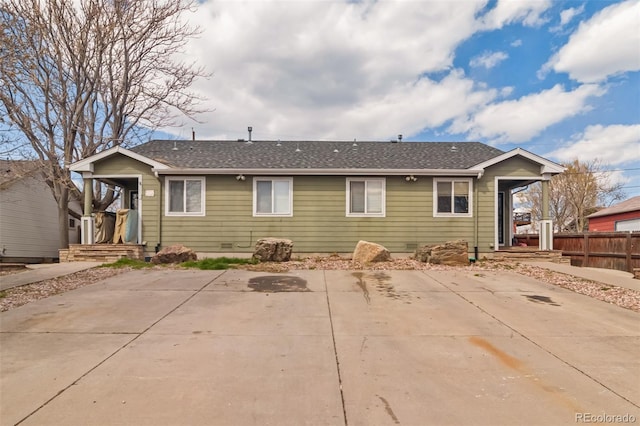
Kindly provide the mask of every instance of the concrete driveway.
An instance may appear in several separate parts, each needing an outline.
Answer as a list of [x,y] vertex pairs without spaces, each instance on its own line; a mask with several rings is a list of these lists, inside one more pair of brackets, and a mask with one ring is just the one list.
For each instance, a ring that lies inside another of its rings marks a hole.
[[515,273],[459,271],[294,271],[283,275],[242,271],[150,271],[133,272],[0,314],[0,424],[45,425],[389,425],[547,425],[640,420],[640,315]]

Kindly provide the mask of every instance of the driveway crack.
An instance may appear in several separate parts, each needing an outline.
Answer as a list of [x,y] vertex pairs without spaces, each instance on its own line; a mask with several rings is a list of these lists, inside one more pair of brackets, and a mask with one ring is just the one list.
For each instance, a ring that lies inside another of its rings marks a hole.
[[345,401],[341,374],[340,363],[337,350],[333,321],[328,289],[327,284],[326,275],[326,271],[323,271],[323,277],[325,288],[326,299],[327,303],[329,318],[331,330],[331,335],[332,339],[337,371],[339,388],[341,399],[343,413],[344,425],[348,426],[348,422],[347,417]]

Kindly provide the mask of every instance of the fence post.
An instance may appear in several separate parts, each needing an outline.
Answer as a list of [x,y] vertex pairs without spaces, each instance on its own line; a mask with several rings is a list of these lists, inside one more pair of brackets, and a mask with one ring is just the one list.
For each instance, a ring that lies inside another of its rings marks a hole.
[[584,239],[583,250],[584,250],[583,257],[583,267],[588,267],[589,265],[589,235],[585,233],[584,235]]
[[632,273],[633,275],[632,254],[632,244],[631,233],[626,234],[626,261],[625,266],[627,271]]

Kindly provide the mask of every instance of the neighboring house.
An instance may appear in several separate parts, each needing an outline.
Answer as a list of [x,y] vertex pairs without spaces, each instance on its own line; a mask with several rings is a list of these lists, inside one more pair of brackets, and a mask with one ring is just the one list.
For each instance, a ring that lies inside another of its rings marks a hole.
[[527,234],[537,232],[536,224],[532,217],[530,210],[522,207],[518,207],[513,210],[513,225],[515,230],[515,234]]
[[294,240],[294,253],[351,253],[359,240],[378,242],[397,254],[411,252],[419,245],[462,239],[469,243],[470,254],[490,253],[502,246],[510,245],[512,237],[512,189],[541,180],[546,181],[565,170],[559,165],[522,149],[505,152],[477,142],[403,142],[249,141],[183,141],[155,140],[128,150],[121,147],[115,147],[71,165],[71,171],[82,173],[86,186],[96,179],[118,184],[126,200],[137,199],[139,212],[138,241],[143,244],[146,257],[165,246],[181,243],[201,253],[251,253],[258,238],[281,237]]
[[[50,189],[47,185],[36,161],[0,160],[0,261],[37,262],[58,258],[58,251],[60,244],[58,226],[57,206]],[[78,230],[80,214],[75,212],[75,218],[71,213],[69,227],[70,242],[79,241]]]
[[587,216],[588,221],[589,231],[609,232],[618,231],[640,231],[640,196],[636,196],[620,203]]

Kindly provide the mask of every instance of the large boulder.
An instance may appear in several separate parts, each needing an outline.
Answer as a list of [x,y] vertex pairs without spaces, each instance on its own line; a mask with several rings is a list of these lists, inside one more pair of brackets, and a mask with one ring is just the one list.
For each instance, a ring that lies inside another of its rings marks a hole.
[[257,241],[254,249],[253,258],[261,262],[265,262],[269,261],[274,262],[285,262],[290,260],[293,247],[293,243],[290,239],[274,238],[264,238]]
[[390,252],[382,245],[375,243],[361,240],[357,244],[352,256],[352,261],[363,263],[382,262],[391,260]]
[[443,244],[435,245],[425,245],[418,248],[414,254],[414,258],[419,261],[434,264],[451,265],[449,266],[468,265],[469,263],[468,252],[468,242],[461,240],[450,241]]
[[180,263],[188,261],[193,261],[197,260],[197,256],[195,252],[191,249],[184,246],[180,244],[170,246],[166,247],[161,250],[152,257],[151,262],[155,264],[161,264]]

